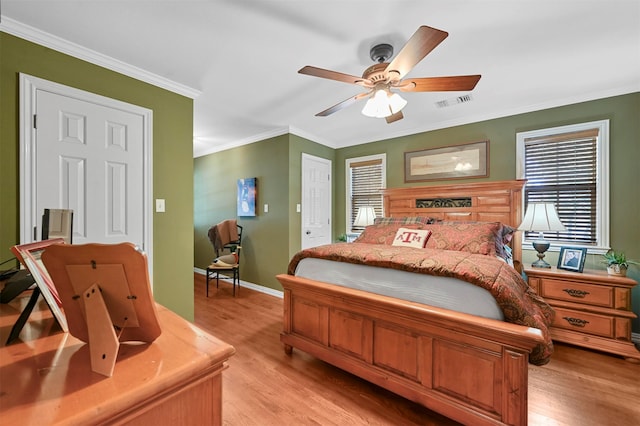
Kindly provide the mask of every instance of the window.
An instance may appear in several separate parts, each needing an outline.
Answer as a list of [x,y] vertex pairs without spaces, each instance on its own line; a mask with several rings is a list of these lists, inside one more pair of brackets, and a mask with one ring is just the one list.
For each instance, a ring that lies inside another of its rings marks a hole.
[[[609,246],[608,146],[609,130],[609,120],[592,122],[521,133],[517,133],[517,178],[527,180],[524,191],[524,200],[525,210],[529,202],[553,202],[567,231],[545,233],[545,239],[557,247],[566,244],[590,248],[595,252],[606,251]],[[527,234],[524,239],[533,239],[538,233]]]
[[373,206],[377,217],[383,216],[383,199],[379,189],[386,188],[386,154],[379,154],[370,156],[346,159],[346,198],[346,216],[347,214],[346,224],[348,232],[353,233],[360,233],[364,228],[362,227],[354,227],[353,225],[359,207],[368,206]]

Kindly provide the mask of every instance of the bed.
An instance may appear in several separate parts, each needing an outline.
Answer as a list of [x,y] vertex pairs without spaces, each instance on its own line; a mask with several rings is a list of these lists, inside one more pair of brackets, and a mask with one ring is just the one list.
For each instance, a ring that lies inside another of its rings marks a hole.
[[[553,314],[551,309],[538,311],[536,326],[516,324],[482,314],[462,312],[418,301],[412,301],[363,289],[295,275],[295,269],[304,256],[299,253],[293,257],[287,273],[276,276],[284,288],[283,330],[280,337],[286,353],[291,354],[294,347],[464,424],[485,425],[527,425],[527,373],[531,355],[537,354],[536,364],[543,364],[548,361],[552,348],[546,327]],[[517,227],[522,216],[521,207],[523,181],[497,181],[492,182],[389,189],[383,190],[385,213],[390,218],[428,217],[440,221],[477,223],[494,222]],[[440,258],[460,256],[459,263],[471,264],[490,263],[489,256],[440,250]],[[337,243],[338,253],[332,261],[365,243]],[[521,259],[520,237],[516,231],[513,240],[513,256],[516,266]],[[414,249],[403,247],[386,247],[390,251],[400,252],[404,258]],[[514,269],[505,264],[505,275],[521,277]],[[389,253],[378,247],[377,257],[386,257]],[[431,254],[435,256],[439,249],[431,247]],[[385,260],[377,267],[388,267]],[[333,270],[321,264],[320,269]],[[402,267],[409,273],[412,267]],[[351,271],[344,276],[355,276]]]

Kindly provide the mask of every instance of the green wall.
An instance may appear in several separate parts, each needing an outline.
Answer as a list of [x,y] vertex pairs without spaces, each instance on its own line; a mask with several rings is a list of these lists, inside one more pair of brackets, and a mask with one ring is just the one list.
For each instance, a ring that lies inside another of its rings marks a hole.
[[[204,270],[215,256],[213,248],[207,237],[208,228],[223,220],[235,217],[243,229],[241,264],[241,279],[278,290],[283,289],[275,278],[276,274],[285,272],[290,258],[300,248],[300,214],[296,212],[296,204],[300,203],[301,152],[329,159],[333,158],[334,150],[296,136],[288,134],[194,159],[194,203],[195,219],[194,234],[195,248],[194,267]],[[257,177],[256,217],[236,217],[236,190],[237,178]],[[268,213],[263,212],[264,203],[269,205]]]
[[[288,169],[283,158],[275,159],[270,148],[258,149],[263,142],[210,155],[195,160],[196,180],[196,198],[202,195],[201,204],[214,203],[215,197],[230,197],[229,206],[218,214],[212,210],[206,214],[196,199],[196,216],[204,222],[196,232],[196,240],[206,238],[206,228],[226,215],[235,216],[235,179],[267,173],[263,164],[267,162],[274,172],[286,172],[279,184],[288,185],[288,211],[283,213],[282,220],[270,224],[280,228],[270,230],[270,235],[277,235],[280,240],[257,242],[260,234],[252,236],[253,244],[268,249],[256,253],[253,267],[266,272],[258,274],[244,267],[242,279],[280,289],[273,275],[284,272],[289,258],[300,248],[300,215],[295,212],[295,205],[300,202],[300,154],[304,152],[333,160],[333,232],[334,236],[345,232],[345,159],[380,153],[387,153],[387,187],[424,185],[429,183],[404,184],[404,152],[483,140],[490,140],[489,177],[467,181],[515,180],[515,139],[518,132],[604,119],[610,119],[610,151],[611,243],[614,248],[625,251],[630,259],[640,260],[640,228],[637,224],[640,207],[640,169],[638,162],[640,155],[640,93],[619,96],[459,126],[334,150],[294,135],[282,136],[276,139],[289,143]],[[196,245],[196,266],[204,268],[213,252],[208,243]],[[591,269],[605,269],[598,255],[589,255],[585,267]],[[246,154],[239,173],[229,166],[230,158]],[[633,292],[633,311],[640,314],[640,285]],[[640,282],[640,267],[631,267],[629,276]],[[524,250],[524,261],[528,263],[537,258],[532,250]],[[550,263],[557,262],[557,252],[547,254]],[[640,334],[640,321],[634,320],[633,331]],[[206,166],[207,182],[199,182]],[[225,179],[230,181],[223,186],[214,182]],[[459,182],[455,181],[440,181],[436,184]],[[200,185],[207,188],[198,195]]]
[[[194,193],[195,221],[194,225],[195,257],[194,265],[204,270],[215,256],[214,250],[207,236],[208,229],[222,220],[236,218],[243,229],[243,236],[241,258],[241,279],[247,281],[275,288],[275,275],[279,273],[278,269],[286,260],[288,252],[287,244],[288,220],[288,134],[255,143],[246,145],[194,160]],[[236,200],[238,178],[257,177],[256,217],[237,217]],[[269,213],[263,213],[263,204],[269,204]]]
[[153,231],[153,286],[155,299],[188,320],[193,321],[193,184],[193,101],[188,98],[7,34],[0,31],[0,182],[0,225],[0,260],[11,258],[10,247],[19,243],[19,73],[25,73],[51,81],[144,107],[153,110],[153,197],[166,199],[166,213],[155,213]]

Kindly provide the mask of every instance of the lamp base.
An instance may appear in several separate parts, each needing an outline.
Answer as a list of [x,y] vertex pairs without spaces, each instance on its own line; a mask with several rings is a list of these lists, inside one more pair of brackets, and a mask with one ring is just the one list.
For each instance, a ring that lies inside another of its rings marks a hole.
[[551,265],[547,262],[540,258],[540,259],[536,261],[531,264],[532,267],[541,268],[551,268]]
[[538,260],[532,263],[532,267],[541,268],[551,268],[550,264],[544,260],[545,252],[550,248],[550,243],[545,240],[535,240],[532,245],[537,252]]

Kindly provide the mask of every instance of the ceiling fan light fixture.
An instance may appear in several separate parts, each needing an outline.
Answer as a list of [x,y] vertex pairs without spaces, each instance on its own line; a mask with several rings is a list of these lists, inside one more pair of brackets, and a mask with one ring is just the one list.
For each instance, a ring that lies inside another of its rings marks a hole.
[[397,93],[393,93],[388,97],[389,103],[389,105],[391,109],[393,114],[394,114],[400,111],[407,105],[407,101],[403,98]]
[[318,116],[328,116],[361,100],[368,98],[366,104],[362,110],[363,115],[376,118],[384,118],[389,125],[403,118],[402,110],[408,102],[390,90],[405,92],[419,92],[468,91],[473,90],[481,77],[480,75],[472,75],[414,78],[403,80],[406,75],[427,55],[449,36],[447,32],[423,25],[409,38],[394,58],[393,46],[385,43],[374,45],[370,50],[370,57],[376,63],[366,68],[361,77],[311,66],[305,66],[297,72],[301,74],[357,85],[368,90],[355,95],[315,115]]
[[402,110],[408,102],[397,93],[392,93],[386,90],[377,90],[373,96],[368,99],[362,111],[362,114],[369,117],[378,118],[385,118],[394,114]]

